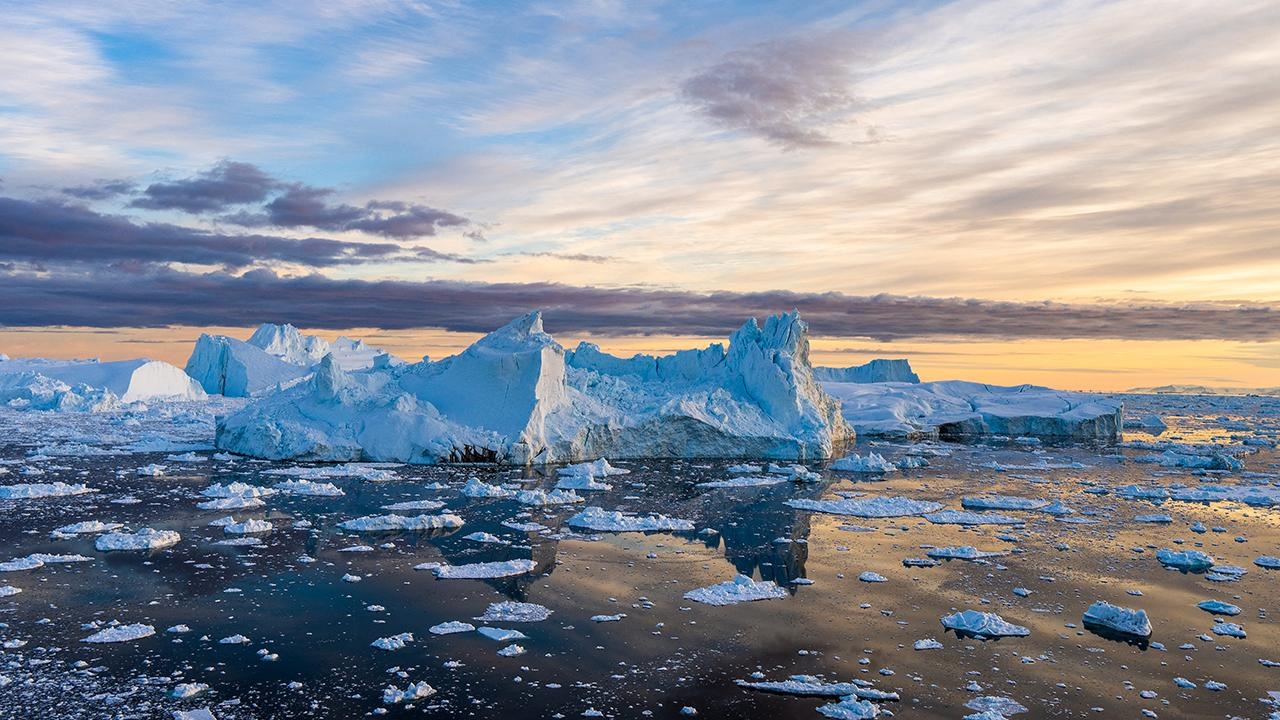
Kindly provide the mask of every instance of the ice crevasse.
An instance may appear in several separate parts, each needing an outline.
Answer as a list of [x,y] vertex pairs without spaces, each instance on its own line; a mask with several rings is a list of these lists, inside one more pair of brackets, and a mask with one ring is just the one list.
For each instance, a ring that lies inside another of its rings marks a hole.
[[218,422],[216,444],[221,449],[263,458],[323,461],[395,461],[419,463],[483,461],[511,464],[574,462],[596,458],[687,457],[766,458],[809,460],[829,457],[854,438],[836,403],[813,377],[806,325],[795,312],[768,317],[762,325],[751,319],[731,336],[727,347],[720,344],[660,357],[641,355],[626,359],[608,355],[589,343],[567,352],[543,329],[541,313],[532,312],[487,335],[455,357],[400,366],[380,362],[363,369],[344,369],[331,353],[322,358],[310,378],[262,398]]

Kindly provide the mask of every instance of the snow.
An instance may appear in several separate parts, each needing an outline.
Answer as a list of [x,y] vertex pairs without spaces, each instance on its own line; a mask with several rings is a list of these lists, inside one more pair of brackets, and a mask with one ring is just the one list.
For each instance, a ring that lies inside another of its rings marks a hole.
[[539,604],[513,601],[491,603],[484,614],[473,619],[485,622],[536,622],[543,621],[549,618],[553,611]]
[[[437,565],[431,568],[438,579],[487,579],[505,577],[525,574],[533,571],[537,564],[531,559],[516,559],[505,561],[484,562],[460,565]],[[417,567],[424,569],[429,569],[422,566]]]
[[82,639],[81,642],[88,643],[112,643],[133,641],[155,635],[155,629],[152,625],[140,624],[114,626],[102,630]]
[[993,435],[1114,441],[1119,439],[1123,409],[1121,402],[1099,395],[1062,391],[1030,385],[1008,387],[954,380],[916,384],[895,382],[865,384],[842,382],[822,382],[822,388],[840,402],[843,417],[859,436],[880,436],[961,440]]
[[862,365],[843,368],[814,367],[814,375],[820,382],[853,383],[883,383],[887,382],[910,383],[920,383],[920,378],[912,369],[907,359],[875,359]]
[[690,521],[658,514],[640,516],[619,511],[607,511],[598,507],[592,506],[571,517],[566,522],[571,526],[604,532],[637,532],[694,530],[694,524]]
[[463,518],[451,513],[444,513],[437,515],[421,515],[408,517],[392,514],[377,516],[366,516],[340,523],[338,527],[345,530],[360,532],[377,532],[403,530],[420,531],[439,529],[451,529],[461,527],[464,523]]
[[1127,635],[1139,637],[1149,637],[1153,631],[1149,618],[1144,610],[1135,610],[1114,605],[1104,601],[1096,601],[1083,613],[1083,621],[1086,627],[1097,626]]
[[738,574],[731,580],[686,592],[683,598],[714,606],[722,606],[754,601],[783,598],[788,596],[788,592],[772,581],[755,581],[744,575]]
[[48,410],[99,411],[117,409],[119,403],[160,400],[201,400],[206,395],[200,386],[181,370],[167,363],[143,358],[108,362],[92,360],[62,360],[38,358],[22,358],[0,362],[0,403],[16,409]]
[[985,638],[1009,636],[1026,636],[1031,633],[1027,628],[1009,623],[995,613],[987,613],[974,610],[965,610],[942,618],[941,622],[944,627],[963,633]]
[[169,530],[157,530],[150,528],[143,528],[133,533],[123,532],[112,532],[99,536],[95,542],[95,548],[99,551],[118,551],[151,550],[166,548],[176,544],[182,539],[178,532]]
[[422,463],[479,459],[509,464],[571,462],[599,457],[718,457],[794,459],[827,458],[851,437],[835,403],[814,380],[808,360],[807,328],[796,313],[769,317],[762,327],[752,319],[733,334],[728,344],[662,357],[614,358],[586,344],[568,353],[543,331],[540,313],[530,313],[487,335],[456,356],[407,366],[349,371],[326,355],[309,380],[266,396],[218,422],[216,445],[222,449],[256,457],[326,461],[380,460]]
[[855,454],[840,458],[831,464],[831,470],[865,473],[884,473],[896,471],[897,467],[887,461],[880,455],[870,451],[865,457]]
[[831,514],[868,518],[883,518],[922,515],[936,511],[944,507],[939,503],[894,496],[832,500],[790,499],[784,503],[793,508]]
[[48,483],[20,484],[0,486],[0,500],[25,499],[70,496],[97,492],[97,489],[90,488],[83,484],[69,484],[61,482]]

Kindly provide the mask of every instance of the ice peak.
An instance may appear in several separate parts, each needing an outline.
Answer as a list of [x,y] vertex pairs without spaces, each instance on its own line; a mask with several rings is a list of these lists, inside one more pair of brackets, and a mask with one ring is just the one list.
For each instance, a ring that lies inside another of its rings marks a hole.
[[290,363],[301,365],[309,365],[317,361],[331,350],[327,342],[316,336],[302,334],[297,327],[287,323],[282,325],[264,323],[258,327],[247,342]]
[[544,331],[541,310],[536,310],[515,318],[507,324],[485,336],[475,343],[475,346],[506,350],[513,350],[521,348],[537,348],[549,346],[560,347],[553,338]]

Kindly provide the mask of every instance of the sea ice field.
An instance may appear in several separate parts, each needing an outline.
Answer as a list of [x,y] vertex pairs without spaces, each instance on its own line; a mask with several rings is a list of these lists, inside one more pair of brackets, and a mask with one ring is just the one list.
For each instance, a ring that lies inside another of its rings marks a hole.
[[1069,443],[996,436],[968,443],[866,439],[825,462],[638,460],[526,467],[276,462],[223,453],[213,448],[213,417],[237,411],[246,400],[217,397],[90,413],[0,412],[0,716],[7,718],[165,718],[540,717],[1031,718],[1266,718],[1280,711],[1280,632],[1272,619],[1280,589],[1280,397],[1119,396],[1131,421],[1119,444]]

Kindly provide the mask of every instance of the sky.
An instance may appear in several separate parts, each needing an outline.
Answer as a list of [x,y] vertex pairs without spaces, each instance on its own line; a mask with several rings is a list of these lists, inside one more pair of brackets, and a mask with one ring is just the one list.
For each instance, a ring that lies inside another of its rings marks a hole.
[[1273,2],[712,2],[127,2],[0,2],[0,257],[0,351],[15,355],[126,357],[146,355],[182,363],[198,333],[215,329],[242,337],[259,322],[290,322],[323,335],[360,334],[406,357],[445,355],[527,309],[543,308],[548,329],[568,344],[587,338],[616,353],[663,352],[720,339],[747,318],[798,308],[810,324],[816,361],[841,366],[879,357],[909,357],[923,376],[1107,390],[1172,383],[1252,387],[1280,385],[1280,48],[1280,4]]

